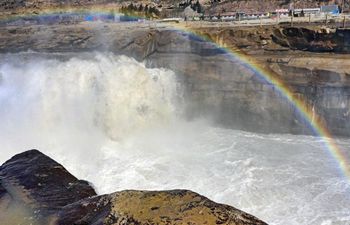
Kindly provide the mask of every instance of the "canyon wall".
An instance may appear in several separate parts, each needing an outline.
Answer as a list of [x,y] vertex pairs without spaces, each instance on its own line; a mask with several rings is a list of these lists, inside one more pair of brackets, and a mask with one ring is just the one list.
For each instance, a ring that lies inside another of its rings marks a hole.
[[[146,63],[150,67],[164,67],[174,70],[185,87],[187,104],[186,117],[191,118],[201,116],[207,117],[220,124],[231,128],[263,132],[282,132],[304,134],[311,134],[309,126],[298,112],[278,90],[261,76],[257,76],[251,66],[244,64],[235,53],[245,55],[252,65],[256,64],[283,80],[293,91],[294,95],[307,100],[309,109],[320,115],[333,135],[350,136],[350,89],[349,44],[348,40],[349,30],[329,30],[317,27],[291,28],[278,26],[246,27],[190,27],[193,33],[187,33],[168,25],[149,23],[141,24],[127,23],[123,24],[104,23],[83,23],[75,26],[64,26],[58,25],[50,26],[0,27],[1,36],[0,49],[2,53],[26,51],[31,50],[37,52],[64,52],[107,51],[131,56]],[[211,40],[231,50],[233,54],[218,47],[205,39]]]
[[[350,29],[332,29],[316,26],[304,26],[295,27],[268,26],[251,28],[213,29],[199,29],[199,33],[229,49],[247,56],[254,63],[258,64],[266,70],[272,73],[287,84],[297,98],[306,99],[310,110],[321,116],[328,129],[334,134],[349,136],[349,90],[349,67],[350,63],[349,50]],[[231,81],[223,80],[224,86],[229,84],[239,87],[239,93],[234,92],[235,88],[230,88],[229,92],[225,91],[223,109],[219,111],[224,114],[221,118],[229,119],[231,115],[238,115],[234,124],[240,123],[239,118],[243,118],[250,123],[245,123],[239,128],[260,129],[276,132],[307,133],[310,129],[305,127],[294,106],[286,103],[286,99],[282,97],[275,88],[255,76],[250,77],[246,73],[243,77],[247,79],[243,84],[238,81]],[[224,60],[219,60],[218,68],[226,68],[219,64]],[[224,73],[229,73],[227,68]],[[231,97],[226,96],[230,93]]]

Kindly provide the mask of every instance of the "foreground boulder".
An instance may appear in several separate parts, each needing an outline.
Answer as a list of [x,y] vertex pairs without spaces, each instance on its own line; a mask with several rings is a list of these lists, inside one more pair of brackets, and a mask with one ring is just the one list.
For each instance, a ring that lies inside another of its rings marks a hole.
[[14,156],[0,167],[0,220],[2,225],[19,225],[29,224],[42,225],[46,224],[53,225],[96,225],[157,224],[221,224],[260,225],[267,224],[260,220],[231,206],[216,203],[203,196],[187,190],[155,191],[124,191],[98,196],[88,182],[79,180],[69,173],[63,166],[36,150],[31,150]]
[[[14,156],[0,167],[0,221],[7,221],[6,223],[0,222],[1,225],[22,224],[48,224],[47,220],[48,216],[58,211],[63,207],[82,199],[96,195],[94,189],[85,181],[79,180],[67,171],[63,166],[40,152],[36,150],[31,150]],[[15,222],[12,217],[17,217]]]
[[123,191],[90,199],[86,199],[63,208],[59,213],[57,223],[58,225],[71,224],[114,224],[116,225],[129,224],[196,224],[200,225],[205,224],[251,224],[265,224],[265,223],[250,215],[230,206],[216,203],[196,193],[186,190],[172,190],[170,191]]

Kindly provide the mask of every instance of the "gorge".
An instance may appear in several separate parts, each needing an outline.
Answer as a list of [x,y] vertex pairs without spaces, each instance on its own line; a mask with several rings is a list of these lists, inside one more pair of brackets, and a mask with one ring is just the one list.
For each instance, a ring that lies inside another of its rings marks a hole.
[[[218,202],[233,205],[271,224],[349,224],[350,187],[349,181],[330,151],[327,140],[317,136],[295,106],[270,83],[257,75],[254,65],[258,65],[283,80],[291,89],[294,95],[306,100],[308,107],[318,114],[334,138],[334,142],[342,151],[344,163],[350,160],[349,143],[349,51],[349,30],[332,30],[317,26],[303,26],[291,28],[283,25],[255,27],[197,26],[192,24],[172,25],[161,23],[87,23],[52,25],[0,26],[0,107],[1,128],[0,133],[1,163],[24,150],[36,148],[56,160],[78,177],[91,182],[73,183],[73,190],[87,190],[88,194],[53,211],[61,213],[63,224],[87,224],[125,224],[125,218],[116,216],[114,222],[101,222],[110,208],[94,208],[96,204],[111,198],[134,199],[151,197],[147,193],[135,191],[103,196],[116,191],[128,189],[149,190],[190,189]],[[16,156],[0,168],[1,184],[0,188],[1,206],[12,181],[11,165],[31,166],[24,163],[47,157],[36,151],[30,151]],[[235,209],[209,202],[191,191],[168,191],[159,196],[185,196],[189,205],[204,201],[209,208],[218,207],[219,213],[204,218],[220,218],[219,224],[236,224],[228,219]],[[85,204],[99,213],[76,219],[73,215],[85,215],[81,210]],[[32,184],[37,192],[46,174],[33,175],[41,181]],[[253,220],[242,224],[264,224],[259,219],[243,214]],[[97,195],[95,191],[103,197],[83,198]],[[242,60],[242,54],[247,58],[248,63]],[[7,168],[11,176],[5,177]]]

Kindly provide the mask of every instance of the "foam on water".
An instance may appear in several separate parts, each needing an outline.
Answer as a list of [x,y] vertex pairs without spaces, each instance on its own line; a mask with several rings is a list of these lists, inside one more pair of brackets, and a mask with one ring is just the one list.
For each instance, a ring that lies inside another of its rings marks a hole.
[[[173,72],[162,69],[150,69],[130,58],[108,54],[96,53],[88,56],[78,56],[65,59],[46,59],[42,57],[23,57],[23,55],[14,55],[3,57],[0,64],[0,161],[3,162],[14,154],[27,149],[38,148],[61,163],[76,176],[92,182],[100,194],[125,189],[164,189],[185,188],[201,193],[216,201],[233,205],[257,216],[270,224],[316,224],[350,224],[350,184],[337,172],[335,163],[325,151],[323,141],[316,137],[288,135],[263,135],[215,127],[203,119],[192,121],[186,121],[181,118],[183,101],[182,96],[182,89]],[[343,139],[337,142],[346,149],[350,144],[350,140]]]

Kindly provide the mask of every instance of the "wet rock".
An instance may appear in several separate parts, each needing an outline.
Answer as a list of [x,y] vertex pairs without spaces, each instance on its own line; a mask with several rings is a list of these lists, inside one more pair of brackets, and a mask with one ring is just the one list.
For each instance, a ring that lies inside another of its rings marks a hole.
[[14,156],[0,167],[0,217],[1,225],[25,225],[29,224],[42,225],[121,225],[132,224],[136,225],[163,224],[190,224],[195,225],[210,224],[219,224],[262,225],[267,224],[260,220],[231,206],[216,203],[203,196],[188,190],[154,191],[121,191],[106,195],[97,196],[92,187],[85,181],[78,180],[59,164],[37,150],[31,150]]
[[[31,150],[14,156],[0,167],[0,208],[6,204],[6,208],[11,208],[12,204],[16,208],[24,208],[29,217],[38,221],[45,221],[47,216],[61,209],[62,207],[88,197],[96,195],[94,189],[85,181],[79,180],[69,173],[64,167],[40,152],[36,150]],[[11,212],[0,211],[0,218],[4,217]]]

